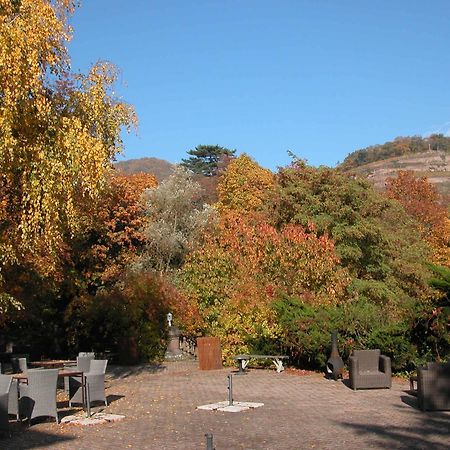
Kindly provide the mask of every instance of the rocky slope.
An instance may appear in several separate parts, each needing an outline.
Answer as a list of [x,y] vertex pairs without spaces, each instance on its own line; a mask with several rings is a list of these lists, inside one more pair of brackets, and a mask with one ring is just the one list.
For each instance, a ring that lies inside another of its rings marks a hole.
[[394,177],[398,170],[411,170],[416,172],[417,176],[426,176],[429,180],[448,201],[450,197],[450,153],[443,151],[430,150],[425,152],[402,156],[394,157],[365,164],[358,167],[346,170],[344,172],[367,177],[374,185],[378,190],[383,190],[385,186],[385,180],[390,177]]

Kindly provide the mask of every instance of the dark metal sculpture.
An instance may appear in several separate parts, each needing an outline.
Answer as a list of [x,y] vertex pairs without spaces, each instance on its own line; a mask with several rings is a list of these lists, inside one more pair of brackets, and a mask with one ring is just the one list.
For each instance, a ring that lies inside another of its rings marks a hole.
[[342,359],[339,354],[337,344],[337,330],[333,330],[331,334],[331,343],[332,347],[331,354],[326,364],[326,373],[329,378],[336,380],[340,377],[342,378],[343,374],[344,363]]

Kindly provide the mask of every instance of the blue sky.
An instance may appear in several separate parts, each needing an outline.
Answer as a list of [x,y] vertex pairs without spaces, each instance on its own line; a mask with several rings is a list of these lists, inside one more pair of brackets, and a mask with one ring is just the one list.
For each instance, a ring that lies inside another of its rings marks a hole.
[[139,119],[138,135],[125,136],[125,159],[153,156],[177,163],[186,155],[186,151],[200,144],[216,144],[248,153],[263,166],[272,169],[289,163],[288,150],[316,165],[334,165],[352,151],[401,136],[450,132],[450,59],[448,55],[450,40],[450,1],[446,0],[308,0],[280,1],[252,0],[84,0],[71,20],[75,34],[69,46],[73,70],[86,72],[96,60],[109,60],[121,69],[120,81],[116,90],[124,100],[135,106]]

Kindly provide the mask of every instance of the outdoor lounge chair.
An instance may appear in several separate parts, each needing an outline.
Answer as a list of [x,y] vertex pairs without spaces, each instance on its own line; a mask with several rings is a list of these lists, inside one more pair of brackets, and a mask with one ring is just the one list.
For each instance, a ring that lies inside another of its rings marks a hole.
[[[68,377],[68,380],[69,406],[72,406],[72,404],[83,404],[83,393],[82,388],[83,384],[82,380],[80,376]],[[91,362],[94,358],[93,354],[87,356],[78,356],[77,361],[76,370],[84,373],[85,374],[89,372],[90,368]]]
[[91,403],[95,401],[99,401],[104,402],[105,406],[107,406],[107,400],[105,394],[105,377],[106,367],[109,360],[92,360],[91,362],[90,371],[85,375],[87,402]]
[[58,420],[56,396],[58,375],[58,369],[32,369],[27,371],[28,384],[20,383],[19,388],[20,393],[19,406],[20,416],[27,418],[30,423],[33,418],[42,416],[55,417],[57,424]]
[[11,358],[11,361],[13,373],[22,373],[27,371],[27,359],[23,357],[13,357],[15,358]]
[[8,406],[8,400],[12,377],[7,375],[0,375],[0,431],[5,431],[9,434],[9,427]]
[[349,360],[349,373],[350,385],[352,389],[391,388],[391,361],[389,357],[379,354],[381,353],[379,349],[373,350],[355,350]]
[[14,379],[12,379],[9,392],[8,403],[8,414],[16,416],[16,420],[19,421],[19,399],[18,394],[19,396],[18,387],[18,381]]
[[417,372],[417,392],[419,407],[423,410],[450,410],[450,362],[445,363],[435,363],[429,364],[425,367],[419,368]]

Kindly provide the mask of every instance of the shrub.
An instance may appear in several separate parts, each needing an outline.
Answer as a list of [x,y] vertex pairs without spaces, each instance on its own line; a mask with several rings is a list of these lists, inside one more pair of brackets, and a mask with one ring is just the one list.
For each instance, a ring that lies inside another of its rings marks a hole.
[[148,272],[138,274],[128,275],[121,288],[116,287],[108,291],[99,292],[94,296],[88,296],[75,300],[70,306],[66,314],[71,347],[75,350],[82,349],[92,349],[99,352],[106,350],[119,351],[125,340],[136,343],[138,353],[141,359],[146,361],[159,359],[163,357],[166,346],[166,315],[169,311],[169,300],[167,283],[159,276]]

